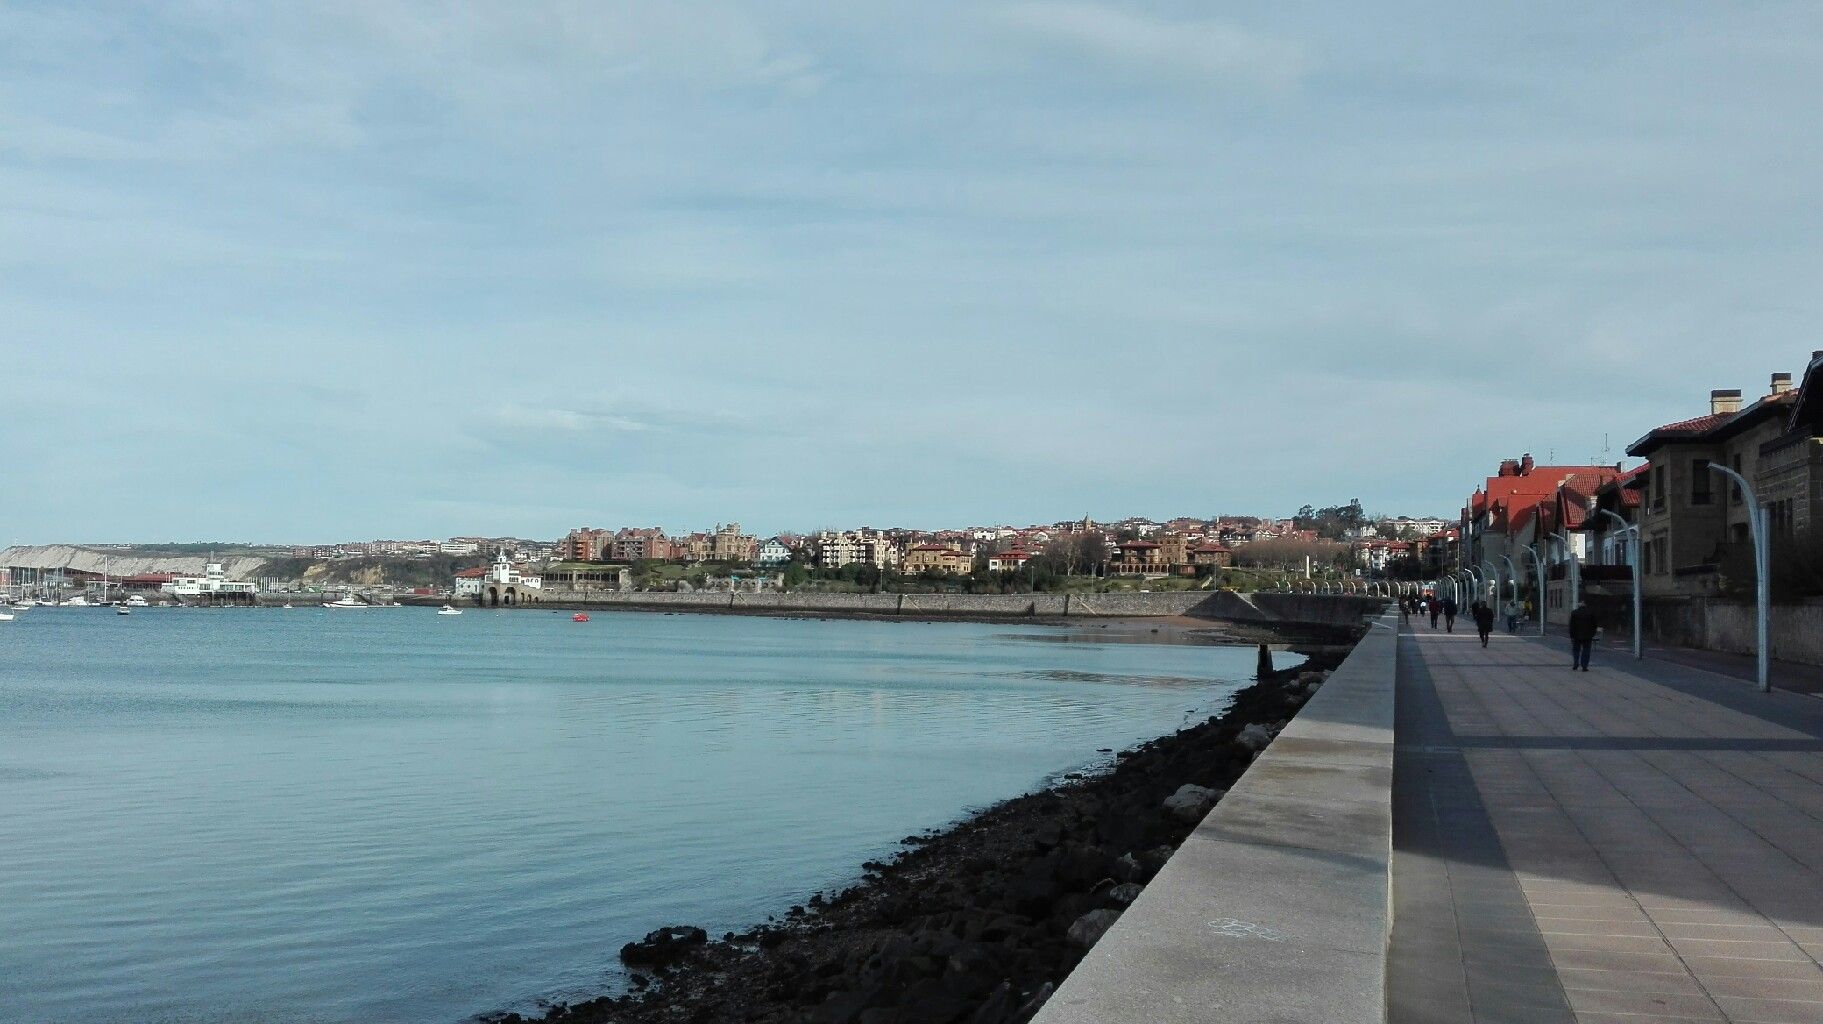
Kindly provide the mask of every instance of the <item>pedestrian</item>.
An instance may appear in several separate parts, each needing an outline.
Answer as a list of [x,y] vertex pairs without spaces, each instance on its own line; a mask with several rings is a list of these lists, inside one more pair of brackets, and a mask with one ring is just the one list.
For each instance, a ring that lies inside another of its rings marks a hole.
[[1495,619],[1493,608],[1485,602],[1477,601],[1473,608],[1473,615],[1480,641],[1484,648],[1488,646],[1489,638]]
[[1519,619],[1522,611],[1520,603],[1516,598],[1507,602],[1505,609],[1506,628],[1510,635],[1517,633]]
[[1569,618],[1568,629],[1572,647],[1573,661],[1573,670],[1589,671],[1589,666],[1594,640],[1598,630],[1595,614],[1586,603],[1579,603],[1572,612]]
[[1441,609],[1444,619],[1446,632],[1453,633],[1453,625],[1459,610],[1459,606],[1454,597],[1445,597],[1441,604]]
[[1437,629],[1439,616],[1442,614],[1442,606],[1435,596],[1427,596],[1426,600],[1427,604],[1431,627],[1433,630]]

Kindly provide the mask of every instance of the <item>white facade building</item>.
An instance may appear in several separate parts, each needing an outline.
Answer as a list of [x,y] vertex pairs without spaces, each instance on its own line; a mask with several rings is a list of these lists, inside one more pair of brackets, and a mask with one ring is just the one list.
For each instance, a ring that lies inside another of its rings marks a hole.
[[256,593],[256,586],[251,582],[227,580],[222,563],[207,563],[203,577],[175,577],[170,581],[161,585],[160,591],[177,597],[218,596],[250,596]]
[[762,542],[758,547],[755,558],[755,564],[762,566],[775,566],[785,564],[791,560],[791,550],[775,537]]

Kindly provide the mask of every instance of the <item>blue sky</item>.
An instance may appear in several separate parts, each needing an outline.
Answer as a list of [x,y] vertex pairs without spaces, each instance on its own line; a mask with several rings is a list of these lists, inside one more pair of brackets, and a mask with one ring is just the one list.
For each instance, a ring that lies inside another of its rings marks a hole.
[[0,2],[0,447],[7,467],[0,542],[151,539],[309,540],[478,533],[554,536],[577,524],[700,528],[732,518],[757,531],[1227,512],[1281,513],[1358,496],[1374,511],[1445,513],[1503,456],[1612,457],[1652,424],[1702,412],[1710,387],[1757,389],[1822,346],[1823,7],[1815,4],[1240,5],[1052,3],[521,3],[468,8],[398,2],[48,4]]

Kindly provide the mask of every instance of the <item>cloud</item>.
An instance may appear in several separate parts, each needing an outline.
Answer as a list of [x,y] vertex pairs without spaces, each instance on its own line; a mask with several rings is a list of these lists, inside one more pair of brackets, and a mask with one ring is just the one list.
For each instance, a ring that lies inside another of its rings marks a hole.
[[1061,3],[1020,3],[1002,11],[1003,20],[1033,40],[1059,46],[1103,65],[1136,75],[1178,77],[1243,83],[1274,88],[1290,87],[1308,72],[1310,60],[1305,48],[1297,43],[1211,19],[1171,21],[1099,4],[1065,2]]

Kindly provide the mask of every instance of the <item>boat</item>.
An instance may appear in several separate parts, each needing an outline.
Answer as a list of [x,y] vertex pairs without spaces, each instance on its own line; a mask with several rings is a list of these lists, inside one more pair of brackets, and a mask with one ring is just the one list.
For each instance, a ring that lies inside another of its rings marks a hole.
[[293,605],[288,602],[282,605],[282,609],[292,609]]
[[0,621],[12,621],[14,618],[14,614],[10,611],[0,607]]
[[116,606],[116,614],[123,616],[131,614],[130,610],[126,605],[122,604]]
[[577,612],[572,617],[573,622],[585,623],[590,621],[590,617],[585,613],[581,612]]
[[352,593],[347,593],[336,601],[323,603],[323,607],[333,609],[366,609],[374,606],[356,599]]
[[85,607],[90,606],[90,602],[82,595],[76,595],[62,602],[62,606],[67,607]]
[[450,605],[446,604],[440,608],[436,614],[452,616],[463,614],[460,610]]
[[125,607],[136,608],[150,607],[150,603],[142,596],[138,594],[133,594],[124,603]]

